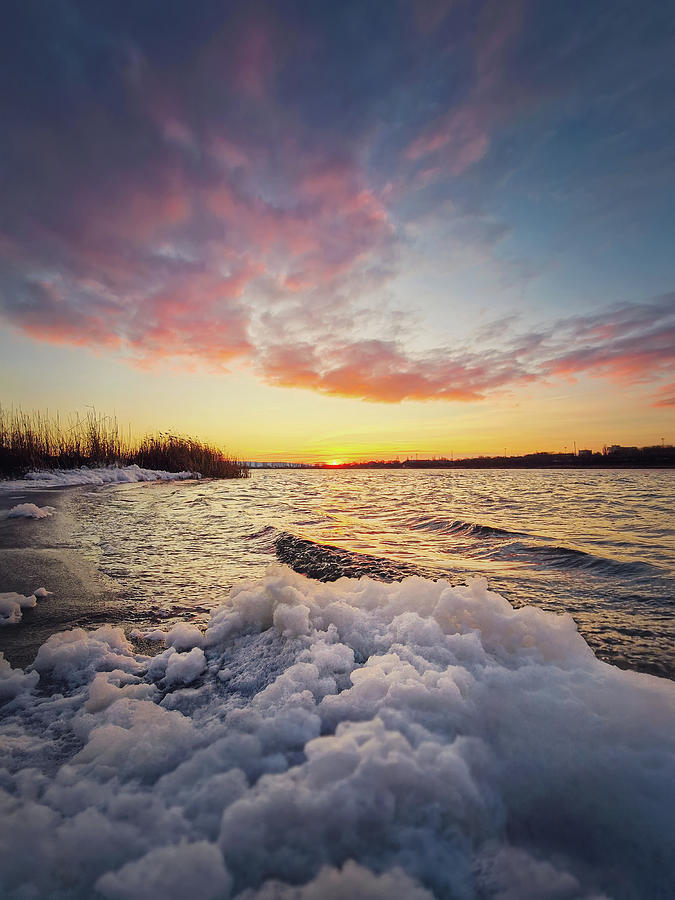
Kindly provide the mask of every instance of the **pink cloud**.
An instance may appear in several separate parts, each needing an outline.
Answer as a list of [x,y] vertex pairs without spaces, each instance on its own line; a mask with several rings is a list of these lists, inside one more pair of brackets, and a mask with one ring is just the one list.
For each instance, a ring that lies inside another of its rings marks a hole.
[[[257,298],[259,316],[276,307],[284,295],[311,296],[313,309],[335,302],[333,297],[349,283],[365,285],[392,241],[393,229],[386,206],[366,184],[358,166],[351,160],[333,161],[291,154],[288,181],[281,192],[263,190],[264,178],[241,179],[241,169],[261,163],[234,138],[204,143],[203,152],[213,153],[214,176],[208,184],[189,178],[173,160],[153,173],[152,182],[131,177],[108,196],[94,197],[85,181],[73,201],[77,214],[76,227],[51,228],[38,222],[32,225],[36,243],[43,249],[41,264],[50,277],[56,272],[51,298],[45,289],[38,298],[34,286],[20,285],[4,304],[5,318],[34,337],[58,343],[116,348],[129,355],[135,364],[166,358],[199,360],[209,366],[254,355],[250,334],[253,295]],[[162,134],[180,151],[197,137],[181,125],[181,116],[161,119]],[[34,263],[19,257],[20,245],[8,240],[0,248],[18,270]],[[32,293],[29,304],[21,300],[22,292]]]
[[489,391],[531,378],[516,362],[480,357],[469,352],[453,355],[438,351],[425,355],[410,355],[397,341],[361,340],[345,344],[322,347],[318,350],[307,345],[274,345],[264,352],[259,362],[260,373],[269,383],[289,387],[303,387],[327,394],[395,404],[403,400],[422,400],[439,399],[469,402],[481,399]]
[[117,325],[124,332],[128,346],[135,355],[149,360],[167,358],[188,358],[216,368],[231,360],[248,356],[254,351],[249,338],[250,310],[241,300],[246,288],[264,271],[261,264],[248,263],[238,270],[226,276],[214,276],[211,272],[193,273],[151,295],[143,305],[130,307],[125,313],[126,321]]
[[265,28],[257,23],[249,26],[246,32],[242,37],[236,51],[234,73],[235,83],[240,90],[258,99],[264,97],[268,80],[272,76],[275,66],[275,57],[273,43]]
[[79,346],[89,346],[93,344],[108,349],[116,349],[120,344],[119,336],[110,328],[109,314],[114,312],[112,305],[102,306],[97,309],[85,308],[74,308],[68,305],[61,285],[43,279],[31,281],[25,294],[20,300],[19,310],[20,316],[18,323],[23,331],[34,339],[53,344],[69,344]]
[[442,151],[446,162],[446,171],[456,177],[484,157],[489,149],[489,138],[480,121],[480,114],[467,106],[444,117],[433,127],[422,134],[410,144],[406,151],[406,156],[413,161],[430,156]]
[[354,165],[324,163],[317,165],[310,162],[295,182],[288,186],[289,199],[277,201],[243,191],[225,182],[207,194],[206,201],[212,212],[236,239],[241,247],[255,247],[258,255],[268,258],[270,270],[276,264],[279,268],[294,273],[287,281],[280,279],[291,290],[307,290],[324,286],[358,267],[384,247],[392,239],[393,227],[384,203],[364,185],[362,176]]
[[622,305],[611,310],[609,314],[571,318],[566,322],[558,323],[561,334],[552,333],[551,339],[557,343],[556,352],[548,358],[543,358],[540,363],[542,370],[551,375],[572,376],[583,373],[591,373],[619,383],[652,383],[673,372],[675,365],[675,317],[672,294],[647,303]]
[[668,407],[675,406],[675,380],[659,389],[655,395],[654,401],[653,405],[659,407]]
[[[424,126],[420,134],[410,142],[404,154],[407,159],[414,162],[432,157],[449,175],[458,176],[485,157],[490,147],[490,134],[504,119],[513,113],[513,96],[506,97],[509,89],[505,75],[505,60],[521,30],[523,19],[523,3],[518,0],[513,3],[486,3],[479,17],[474,49],[474,80],[466,96],[458,103],[442,113],[432,122]],[[422,22],[427,18],[443,20],[449,5],[432,3],[422,7]]]
[[[269,346],[256,354],[256,364],[262,378],[271,384],[310,389],[321,393],[389,403],[411,400],[477,401],[493,393],[512,389],[525,383],[544,382],[556,377],[572,378],[583,374],[609,378],[618,383],[638,386],[655,383],[671,374],[675,366],[675,332],[672,295],[655,301],[611,308],[595,317],[569,317],[536,332],[514,335],[500,350],[485,346],[438,348],[425,354],[412,354],[398,340],[342,340],[325,332],[322,339],[312,345],[289,340]],[[655,405],[672,405],[672,386],[662,388]],[[599,336],[601,321],[615,321],[606,338]],[[494,339],[494,331],[482,327],[483,340]]]
[[[587,374],[635,385],[656,384],[670,376],[675,335],[664,303],[628,304],[598,316],[575,317],[521,335],[494,327],[468,347],[450,346],[444,337],[425,353],[413,353],[394,329],[380,290],[392,268],[403,229],[392,216],[409,192],[449,175],[460,176],[487,155],[495,129],[536,98],[536,92],[504,76],[522,23],[521,3],[486,2],[457,18],[470,22],[464,46],[472,62],[460,101],[441,111],[434,107],[438,91],[402,82],[399,97],[420,89],[421,109],[438,111],[407,144],[402,171],[391,171],[379,160],[388,187],[374,187],[375,141],[392,136],[380,121],[379,96],[390,79],[373,74],[376,91],[356,79],[344,95],[324,96],[322,42],[297,27],[286,33],[281,18],[244,9],[187,50],[176,67],[159,58],[152,67],[139,55],[109,105],[83,85],[74,116],[50,126],[43,117],[23,135],[22,152],[35,154],[30,174],[37,182],[22,185],[4,218],[14,231],[0,235],[0,252],[7,275],[0,300],[5,320],[39,340],[111,349],[144,366],[163,359],[218,368],[235,362],[252,367],[266,382],[381,402],[434,399],[472,401],[526,382]],[[504,226],[479,212],[462,216],[460,198],[443,198],[445,213],[455,200],[457,229],[476,236],[475,245],[492,247],[504,234]],[[446,31],[454,4],[429,2],[415,7],[424,47]],[[318,90],[306,92],[294,88],[311,71],[317,72]],[[355,114],[344,117],[346,135],[340,129],[345,102]],[[116,78],[118,55],[108,75]],[[297,49],[298,66],[288,64]],[[665,387],[660,404],[670,403]]]

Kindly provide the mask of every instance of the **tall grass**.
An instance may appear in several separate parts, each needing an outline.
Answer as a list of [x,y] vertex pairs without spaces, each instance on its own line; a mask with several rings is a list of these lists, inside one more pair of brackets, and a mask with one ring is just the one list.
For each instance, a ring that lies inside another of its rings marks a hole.
[[0,477],[20,477],[32,470],[138,464],[142,467],[170,471],[194,471],[208,477],[221,478],[247,477],[249,471],[244,464],[227,456],[216,447],[188,437],[161,432],[136,440],[124,437],[115,418],[101,415],[92,410],[82,417],[78,415],[68,417],[67,421],[38,412],[25,413],[19,409],[6,410],[0,406]]

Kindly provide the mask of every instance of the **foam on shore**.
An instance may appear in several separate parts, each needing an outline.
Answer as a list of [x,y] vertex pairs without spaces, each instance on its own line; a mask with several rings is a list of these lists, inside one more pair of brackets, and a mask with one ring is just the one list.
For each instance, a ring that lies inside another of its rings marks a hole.
[[7,513],[7,518],[21,518],[42,519],[52,517],[56,512],[56,508],[52,506],[48,506],[40,507],[32,503],[24,503],[13,506]]
[[615,668],[596,660],[568,615],[556,616],[533,607],[514,609],[479,578],[460,588],[414,576],[388,585],[365,578],[319,584],[278,565],[262,580],[241,583],[212,615],[206,632],[181,624],[163,638],[167,648],[153,658],[137,654],[118,628],[54,634],[41,648],[30,672],[0,666],[4,745],[0,766],[0,890],[7,897],[238,897],[247,900],[493,898],[542,900],[667,898],[675,878],[672,811],[675,806],[675,686],[669,681]]
[[22,620],[22,610],[35,608],[38,599],[44,599],[51,595],[52,592],[48,591],[42,586],[34,591],[31,595],[25,595],[15,592],[0,592],[0,627],[17,624]]

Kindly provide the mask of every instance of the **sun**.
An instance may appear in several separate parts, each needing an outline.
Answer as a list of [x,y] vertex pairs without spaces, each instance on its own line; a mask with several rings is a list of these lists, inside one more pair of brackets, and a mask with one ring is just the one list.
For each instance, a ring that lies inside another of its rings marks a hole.
[[333,459],[329,461],[329,465],[332,466],[339,466],[343,464],[343,460],[339,459]]

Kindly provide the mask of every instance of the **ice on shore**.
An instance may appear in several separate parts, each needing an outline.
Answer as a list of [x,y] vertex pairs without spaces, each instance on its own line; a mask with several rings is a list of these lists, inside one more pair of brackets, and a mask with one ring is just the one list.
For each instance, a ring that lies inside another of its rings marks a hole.
[[56,512],[56,508],[51,506],[38,507],[35,503],[23,503],[15,506],[10,509],[7,514],[7,518],[25,518],[40,519],[52,517]]
[[241,583],[212,615],[206,634],[186,625],[167,632],[164,651],[152,659],[135,653],[119,628],[54,634],[40,649],[32,669],[23,674],[0,659],[0,698],[4,744],[0,767],[0,892],[3,897],[132,898],[195,896],[257,900],[306,900],[471,898],[665,900],[675,880],[673,856],[675,792],[675,686],[669,681],[614,668],[595,659],[569,616],[557,616],[533,607],[514,608],[478,578],[462,588],[414,577],[391,585],[364,579],[321,584],[274,565],[264,580]]
[[29,472],[23,479],[4,482],[0,482],[0,488],[15,490],[30,488],[53,488],[84,485],[101,485],[119,483],[182,480],[200,478],[200,474],[188,471],[174,472],[147,469],[134,465],[121,467],[113,466],[94,468],[83,467],[71,469]]

